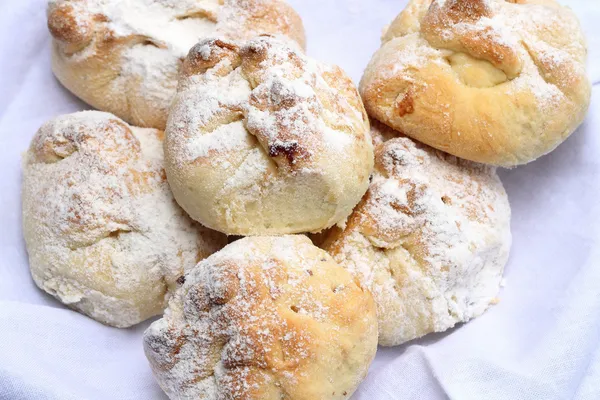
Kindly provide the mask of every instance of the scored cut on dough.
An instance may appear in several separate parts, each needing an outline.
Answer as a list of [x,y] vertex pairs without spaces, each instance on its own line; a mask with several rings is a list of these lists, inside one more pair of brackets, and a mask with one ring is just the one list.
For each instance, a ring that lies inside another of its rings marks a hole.
[[480,315],[492,304],[496,303],[504,267],[507,261],[511,242],[510,223],[510,208],[506,193],[493,167],[466,161],[428,147],[403,136],[385,140],[400,134],[380,124],[374,123],[372,134],[378,144],[375,153],[375,170],[369,190],[344,227],[332,230],[322,247],[330,253],[337,262],[353,274],[373,295],[377,304],[379,321],[379,345],[394,346],[433,332],[441,332]]
[[282,35],[304,47],[305,39],[302,21],[293,8],[281,0],[55,0],[48,2],[48,27],[54,39],[52,47],[52,67],[55,74],[64,86],[87,103],[101,110],[110,112],[136,126],[157,128],[164,130],[171,101],[176,91],[179,71],[187,52],[199,39],[219,34],[232,40],[246,40],[261,34]]
[[170,399],[193,399],[202,400],[235,399],[277,400],[282,399],[348,399],[366,375],[377,348],[377,322],[375,305],[369,292],[361,288],[349,273],[335,263],[328,254],[314,246],[306,236],[299,236],[241,238],[202,262],[185,276],[185,281],[172,298],[163,318],[150,326],[144,335],[144,348],[158,382]]
[[22,204],[23,208],[23,229],[33,279],[40,288],[70,307],[108,325],[119,327],[128,327],[163,312],[169,292],[183,272],[225,245],[225,236],[202,227],[192,221],[175,202],[169,189],[163,166],[162,131],[131,127],[111,114],[91,111],[60,116],[43,125],[33,139],[23,162]]
[[369,115],[419,141],[456,156],[478,162],[508,167],[527,163],[553,150],[583,122],[590,103],[591,87],[585,68],[587,50],[583,33],[575,13],[552,0],[412,0],[384,34],[382,46],[374,55],[365,72],[360,85],[360,91]]
[[340,68],[321,64],[307,57],[293,45],[272,37],[260,37],[240,46],[223,39],[208,39],[197,44],[190,52],[185,64],[166,130],[165,150],[167,175],[175,197],[190,216],[210,228],[232,235],[254,235],[317,232],[333,225],[347,217],[367,189],[373,158],[368,119],[355,86]]

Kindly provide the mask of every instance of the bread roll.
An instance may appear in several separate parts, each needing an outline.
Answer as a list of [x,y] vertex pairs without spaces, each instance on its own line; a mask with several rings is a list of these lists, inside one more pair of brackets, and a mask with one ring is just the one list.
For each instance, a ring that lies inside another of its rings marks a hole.
[[366,191],[373,164],[373,149],[370,141],[368,120],[358,93],[351,81],[340,68],[321,64],[307,57],[294,46],[272,37],[261,37],[238,47],[235,43],[219,39],[205,40],[193,47],[187,58],[166,131],[165,151],[167,176],[176,199],[192,218],[213,229],[232,235],[255,235],[318,232],[346,218]]
[[50,0],[48,8],[48,27],[54,39],[52,47],[52,67],[56,76],[66,88],[95,108],[113,113],[133,125],[164,130],[170,105],[176,90],[178,73],[187,52],[199,39],[217,34],[236,40],[246,40],[263,33],[284,35],[304,46],[304,32],[301,19],[292,8],[283,1],[276,0],[81,0]]
[[369,115],[415,139],[441,150],[469,160],[508,167],[530,162],[554,149],[570,135],[583,121],[590,102],[590,83],[586,75],[586,44],[578,20],[572,11],[551,0],[412,0],[384,34],[382,48],[373,56],[359,87]]
[[236,241],[202,262],[185,276],[185,281],[173,297],[163,319],[153,323],[144,335],[144,348],[158,382],[170,399],[193,399],[212,400],[225,399],[268,400],[291,399],[348,399],[366,374],[377,348],[377,320],[374,302],[368,291],[362,289],[346,271],[335,263],[325,252],[317,248],[304,236],[246,238]]
[[59,117],[43,125],[34,138],[24,160],[22,197],[23,213],[23,229],[33,279],[40,288],[70,307],[108,325],[127,327],[161,313],[166,305],[167,292],[186,269],[221,248],[226,242],[225,237],[193,223],[176,204],[169,190],[163,167],[162,132],[152,129],[133,128],[110,114],[98,112],[83,112]]
[[[397,137],[376,146],[375,172],[369,190],[344,227],[333,230],[323,246],[335,260],[353,274],[373,295],[377,304],[379,323],[379,345],[394,346],[433,332],[441,332],[480,315],[491,305],[495,303],[511,244],[510,223],[510,208],[506,194],[494,168],[459,159],[416,142],[406,137]],[[373,137],[385,138],[390,132],[374,132]]]

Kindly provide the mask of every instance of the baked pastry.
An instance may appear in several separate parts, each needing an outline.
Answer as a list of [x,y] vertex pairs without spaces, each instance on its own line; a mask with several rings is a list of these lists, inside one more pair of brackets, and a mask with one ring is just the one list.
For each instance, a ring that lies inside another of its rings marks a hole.
[[366,191],[373,164],[373,150],[370,141],[368,119],[357,91],[351,81],[340,68],[323,65],[307,57],[294,46],[273,37],[261,37],[240,46],[222,39],[207,39],[194,46],[185,62],[178,91],[173,104],[166,132],[165,155],[167,176],[176,200],[193,218],[210,228],[232,235],[255,235],[315,232],[331,226],[347,217]]
[[369,115],[415,139],[441,150],[469,160],[508,167],[529,162],[553,150],[582,123],[589,105],[591,89],[585,68],[587,50],[583,34],[575,13],[552,0],[412,0],[384,34],[382,48],[373,56],[359,87]]
[[144,334],[144,349],[158,382],[170,399],[199,399],[206,400],[229,399],[345,399],[350,397],[366,374],[377,348],[377,322],[375,305],[369,292],[361,288],[352,277],[323,251],[312,245],[308,237],[298,236],[241,238],[202,262],[185,275],[185,281],[172,298],[163,318],[153,323]]
[[246,40],[263,33],[284,35],[304,46],[304,32],[301,19],[288,4],[280,0],[224,0],[218,1],[184,0],[50,0],[48,10],[48,27],[54,39],[52,50],[52,67],[56,76],[64,86],[87,103],[101,110],[111,112],[133,125],[164,130],[172,98],[176,91],[178,74],[183,60],[189,50],[199,39],[216,34],[223,35],[233,40]]
[[[506,194],[494,168],[459,159],[416,142],[406,137],[398,137],[376,146],[375,170],[369,191],[349,219],[345,227],[334,229],[323,246],[337,262],[353,274],[372,292],[378,307],[379,327],[379,344],[385,346],[397,345],[433,332],[442,332],[461,322],[467,321],[483,313],[496,299],[511,244],[510,223],[510,208]],[[376,132],[373,137],[383,137]]]
[[40,288],[70,307],[108,325],[119,327],[128,327],[162,312],[166,304],[167,291],[175,286],[183,271],[224,246],[227,239],[222,235],[199,226],[189,219],[176,204],[169,190],[163,167],[162,131],[132,127],[110,114],[99,112],[81,112],[59,117],[43,125],[33,139],[24,160],[22,197],[23,215],[23,229],[33,279]]

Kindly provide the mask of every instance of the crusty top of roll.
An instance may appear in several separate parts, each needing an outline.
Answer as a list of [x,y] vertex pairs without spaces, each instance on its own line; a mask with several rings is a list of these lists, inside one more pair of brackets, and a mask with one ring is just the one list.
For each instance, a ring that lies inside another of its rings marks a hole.
[[377,341],[377,325],[374,301],[368,291],[364,291],[344,269],[339,266],[323,251],[314,246],[306,236],[282,236],[278,237],[256,237],[240,239],[201,263],[185,276],[185,281],[171,301],[163,319],[153,323],[144,335],[144,348],[158,382],[172,399],[200,399],[207,400],[230,399],[348,399],[365,376],[376,351]]
[[582,121],[589,105],[590,84],[586,76],[585,63],[587,50],[581,27],[573,12],[552,0],[412,0],[384,34],[382,47],[374,56],[361,82],[361,93],[371,116],[415,139],[457,156],[479,162],[503,166],[512,166],[529,162],[551,151],[570,135]]
[[186,61],[167,127],[165,145],[167,174],[177,200],[191,216],[206,225],[229,234],[273,234],[319,231],[344,219],[358,202],[366,189],[373,162],[368,120],[359,95],[352,82],[339,67],[325,65],[308,58],[292,43],[264,36],[239,46],[232,42],[217,38],[202,41],[191,50]]
[[375,169],[369,190],[348,220],[346,227],[333,229],[322,246],[343,266],[356,276],[362,284],[372,292],[378,308],[380,345],[388,346],[397,345],[432,332],[439,332],[479,315],[495,301],[511,244],[510,225],[510,208],[507,196],[494,167],[463,160],[431,148],[406,137],[398,137],[385,141],[391,134],[390,129],[374,123],[373,135],[379,143],[375,151]]
[[176,204],[169,189],[163,166],[162,131],[132,127],[110,114],[92,111],[60,116],[44,124],[33,139],[23,164],[23,227],[33,278],[40,287],[68,305],[104,323],[120,327],[129,326],[161,313],[166,303],[166,294],[183,272],[224,245],[225,236],[196,225]]
[[219,35],[235,40],[246,40],[263,33],[283,35],[305,47],[304,29],[300,17],[284,0],[115,0],[50,0],[48,8],[48,27],[54,39],[53,58],[53,70],[61,82],[76,95],[96,108],[110,112],[137,126],[164,129],[171,100],[176,88],[178,72],[187,52],[199,39]]

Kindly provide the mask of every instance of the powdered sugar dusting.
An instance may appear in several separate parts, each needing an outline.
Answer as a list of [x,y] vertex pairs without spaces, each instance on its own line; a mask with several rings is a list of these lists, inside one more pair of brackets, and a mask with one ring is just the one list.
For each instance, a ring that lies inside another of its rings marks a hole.
[[204,135],[199,135],[191,138],[188,144],[188,148],[194,159],[202,157],[207,157],[212,154],[220,152],[226,152],[249,146],[247,132],[242,122],[238,121],[233,123],[221,126],[211,132]]
[[[221,39],[208,39],[198,44],[190,51],[173,105],[166,132],[167,171],[187,179],[191,175],[212,176],[192,185],[206,184],[214,195],[206,190],[190,192],[193,202],[174,190],[178,200],[191,215],[209,226],[231,234],[248,234],[246,229],[231,228],[255,217],[263,221],[271,216],[263,203],[270,204],[269,208],[280,207],[276,202],[287,203],[286,208],[295,219],[302,218],[295,210],[306,208],[306,201],[291,193],[304,185],[330,185],[312,189],[318,208],[313,212],[325,214],[317,224],[303,211],[302,227],[294,228],[295,223],[288,222],[284,233],[320,230],[346,217],[364,192],[372,163],[371,148],[368,137],[368,122],[359,96],[352,83],[339,68],[325,66],[305,56],[296,45],[280,38],[260,37],[241,46]],[[256,230],[263,234],[274,227],[275,221],[256,222]],[[200,216],[205,210],[194,211],[197,203],[212,207],[211,221]],[[349,171],[342,179],[324,177],[340,173],[333,165],[339,165]],[[286,225],[285,217],[277,224]],[[207,197],[200,200],[198,192]],[[346,186],[349,190],[334,186]]]
[[436,62],[441,64],[438,51],[427,47],[424,48],[425,40],[419,40],[408,44],[407,46],[403,47],[401,52],[397,54],[397,62],[388,70],[384,71],[384,77],[387,79],[391,79],[395,76],[399,75],[406,76],[410,80],[408,76],[410,71],[417,70],[423,67],[430,62]]
[[185,56],[190,48],[201,38],[215,33],[216,27],[216,17],[221,7],[218,0],[185,0],[181,1],[163,0],[89,0],[84,2],[63,0],[49,0],[50,8],[69,2],[74,9],[75,20],[79,26],[86,26],[86,18],[93,16],[101,16],[100,19],[105,21],[107,29],[116,38],[136,37],[147,38],[153,46],[170,50],[175,57],[181,58]]
[[43,126],[34,139],[24,165],[23,207],[25,236],[27,241],[32,273],[38,285],[67,304],[103,322],[119,326],[129,326],[161,312],[164,305],[166,292],[185,269],[218,249],[225,238],[195,225],[174,202],[164,175],[161,132],[150,129],[131,128],[110,114],[95,112],[83,112],[60,117]]
[[[473,53],[477,47],[465,48],[463,43],[476,43],[481,41],[482,53],[470,54],[476,58],[486,59],[505,72],[511,82],[505,89],[514,95],[519,92],[530,91],[537,100],[541,108],[547,111],[566,100],[560,86],[547,78],[552,72],[565,66],[576,70],[575,74],[585,73],[581,68],[586,52],[582,41],[559,39],[547,31],[551,26],[554,32],[579,31],[576,19],[569,13],[561,13],[560,8],[536,4],[513,4],[504,0],[478,0],[474,2],[462,4],[453,1],[436,1],[425,15],[428,23],[422,23],[423,37],[432,43],[430,47],[424,40],[411,41],[404,47],[393,68],[382,72],[388,79],[405,74],[409,82],[412,71],[423,67],[428,63],[437,63],[444,66],[449,51]],[[546,62],[542,62],[537,57],[543,53]],[[423,7],[429,7],[428,2],[423,2]],[[386,42],[394,37],[385,37]]]
[[[243,106],[247,119],[247,126],[250,131],[259,132],[256,137],[265,136],[268,147],[311,147],[310,142],[322,134],[320,146],[333,147],[337,150],[343,150],[344,145],[353,143],[351,133],[357,130],[357,123],[362,117],[361,110],[350,106],[345,98],[334,94],[337,88],[329,86],[320,76],[327,71],[327,67],[297,53],[298,61],[301,65],[302,75],[296,77],[298,66],[289,62],[288,50],[284,47],[276,46],[265,46],[264,49],[267,53],[263,66],[265,70],[261,84],[254,89],[252,94],[259,102],[251,101]],[[332,119],[325,120],[319,116],[328,111],[320,97],[330,96],[344,105],[343,113],[329,113]],[[267,104],[267,112],[261,109]]]
[[[231,118],[244,117],[244,126],[257,137],[270,154],[272,148],[306,148],[306,156],[310,158],[310,147],[331,146],[338,150],[351,143],[353,138],[344,131],[355,132],[357,121],[362,119],[361,111],[346,105],[346,113],[335,113],[335,127],[328,126],[320,115],[325,112],[323,103],[319,101],[320,91],[333,92],[337,89],[321,83],[317,88],[317,81],[327,68],[302,55],[300,51],[270,40],[258,40],[247,45],[241,52],[265,52],[264,59],[257,65],[261,72],[250,72],[244,69],[243,64],[224,77],[209,72],[200,79],[192,77],[189,82],[182,82],[184,88],[178,103],[180,107],[174,107],[172,121],[176,128],[178,121],[186,122],[194,133],[200,131],[216,117],[221,117],[223,112],[230,112]],[[207,150],[216,146],[205,139],[183,136],[189,143],[176,146],[183,151],[184,158],[191,161],[208,154]],[[197,50],[201,57],[207,59],[212,53],[209,44],[201,44]],[[260,82],[255,86],[251,85],[254,78]],[[338,96],[336,100],[345,103],[345,99]],[[211,131],[204,135],[213,136]],[[206,143],[205,147],[198,143]]]
[[590,85],[585,72],[586,46],[581,28],[573,11],[554,2],[489,0],[462,1],[458,0],[432,1],[411,0],[384,36],[382,47],[373,57],[361,81],[361,92],[370,115],[422,142],[464,158],[508,167],[526,163],[553,150],[583,121],[590,100]]
[[416,143],[404,136],[380,144],[376,150],[376,170],[367,196],[357,208],[343,231],[334,232],[327,242],[326,248],[338,262],[358,277],[372,292],[378,304],[380,327],[380,345],[396,345],[434,331],[443,331],[460,321],[465,321],[482,313],[497,294],[510,243],[510,210],[505,192],[493,168],[461,160]]
[[160,385],[170,397],[214,400],[222,398],[262,398],[286,396],[292,397],[344,399],[349,397],[363,377],[376,350],[375,309],[369,295],[356,286],[350,275],[334,264],[328,255],[315,247],[304,236],[246,238],[233,243],[200,264],[186,276],[186,281],[171,301],[163,319],[153,324],[144,335],[145,351]]
[[[233,40],[248,39],[261,34],[290,35],[290,40],[304,41],[302,23],[293,10],[280,0],[251,0],[237,1],[201,0],[94,0],[85,1],[49,0],[49,14],[56,32],[60,28],[77,39],[80,43],[63,42],[64,38],[57,34],[58,51],[55,55],[61,58],[61,69],[73,69],[78,73],[84,70],[92,75],[87,80],[100,79],[100,85],[93,85],[75,78],[66,78],[77,82],[67,82],[67,86],[74,86],[76,94],[95,103],[97,108],[111,110],[136,125],[153,126],[164,129],[171,100],[175,92],[179,70],[182,62],[191,47],[201,39],[217,35]],[[84,93],[93,88],[100,91],[96,86],[109,91],[103,100],[97,93]]]

